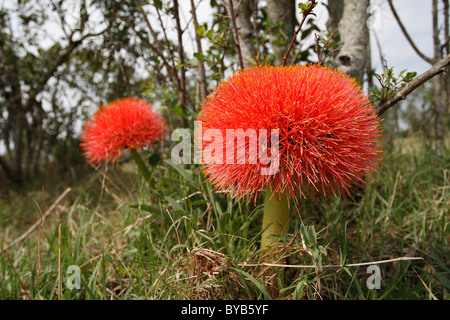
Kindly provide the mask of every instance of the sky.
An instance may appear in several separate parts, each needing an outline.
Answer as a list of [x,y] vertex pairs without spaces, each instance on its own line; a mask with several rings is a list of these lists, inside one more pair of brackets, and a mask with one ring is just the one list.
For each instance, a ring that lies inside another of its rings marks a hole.
[[[379,14],[380,24],[378,28],[371,30],[372,61],[379,71],[381,64],[374,33],[378,38],[382,48],[385,58],[390,66],[394,66],[394,71],[400,71],[404,69],[411,71],[415,71],[419,74],[430,68],[430,65],[418,56],[406,39],[385,0],[371,1]],[[431,0],[397,0],[393,2],[399,16],[408,32],[418,48],[427,56],[432,57],[433,53],[432,26],[432,11]]]

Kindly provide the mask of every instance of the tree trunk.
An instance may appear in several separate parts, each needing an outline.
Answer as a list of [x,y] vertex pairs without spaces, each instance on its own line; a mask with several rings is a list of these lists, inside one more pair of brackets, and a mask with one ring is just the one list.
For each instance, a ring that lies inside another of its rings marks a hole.
[[[435,118],[435,149],[438,156],[442,156],[443,148],[443,127],[444,115],[442,94],[443,96],[442,87],[442,77],[439,73],[434,79],[434,87],[435,91],[433,101],[434,112]],[[433,0],[432,5],[433,36],[434,50],[434,61],[437,61],[441,58],[439,33],[438,16],[437,0]]]
[[295,0],[267,0],[267,14],[272,23],[281,24],[281,28],[275,27],[270,33],[270,40],[272,49],[275,56],[275,65],[282,65],[284,57],[295,32],[296,20],[295,12],[296,12]]
[[355,78],[362,82],[365,70],[367,58],[367,53],[369,38],[369,32],[366,24],[368,17],[367,9],[370,4],[370,0],[344,0],[344,5],[342,17],[338,25],[340,37],[344,44],[340,52],[335,59],[335,67],[339,70],[348,74],[353,78]]
[[254,40],[256,35],[254,35],[253,31],[253,27],[251,21],[253,0],[245,0],[239,1],[233,0],[234,6],[236,13],[236,23],[238,31],[240,44],[242,53],[244,66],[248,67],[252,65],[247,59],[254,59],[257,54],[257,49]]
[[[449,54],[450,54],[450,36],[449,7],[449,0],[443,0],[444,6],[444,33],[445,45],[444,49],[445,53],[445,56]],[[450,112],[450,72],[447,72],[445,77],[444,75],[444,85],[446,93],[444,97],[445,105],[447,108],[446,113],[447,111],[447,117]]]
[[[197,78],[200,89],[200,104],[206,97],[208,92],[207,91],[206,74],[205,72],[204,61],[199,61],[197,69]],[[203,53],[201,41],[201,37],[196,31],[195,36],[195,37],[197,48],[197,52],[201,54],[203,57]],[[199,25],[198,24],[195,5],[193,0],[190,1],[191,5],[191,12],[195,26]]]
[[[178,0],[174,0],[174,14],[176,25],[177,36],[178,44],[178,55],[180,62],[181,67],[179,68],[180,72],[179,83],[179,97],[182,108],[185,110],[187,109],[187,102],[186,79],[186,70],[184,65],[185,61],[183,43],[183,37],[182,39],[183,29],[182,31],[179,15],[179,7]],[[185,117],[182,117],[183,127],[187,127],[187,121]]]
[[344,0],[330,0],[332,1],[328,1],[328,5],[327,5],[329,16],[329,17],[326,24],[328,32],[330,33],[334,31],[338,26],[339,22],[341,19],[343,14],[344,8]]

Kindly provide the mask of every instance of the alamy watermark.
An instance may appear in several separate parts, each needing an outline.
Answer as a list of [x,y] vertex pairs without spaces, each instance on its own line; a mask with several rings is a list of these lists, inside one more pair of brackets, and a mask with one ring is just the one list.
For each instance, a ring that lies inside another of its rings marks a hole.
[[81,289],[81,272],[79,267],[75,265],[71,265],[67,268],[66,272],[67,276],[66,283],[67,288],[71,290],[74,289]]
[[366,281],[367,288],[371,290],[376,289],[381,289],[381,274],[380,267],[377,265],[370,265],[367,269],[366,273],[371,274]]
[[381,19],[382,15],[381,12],[382,10],[380,6],[376,5],[370,5],[367,9],[367,13],[370,15],[366,22],[367,28],[370,30],[378,30],[382,28],[382,24]]
[[172,161],[176,164],[256,164],[258,163],[262,165],[260,171],[261,175],[275,175],[279,170],[280,161],[279,156],[279,129],[271,129],[269,134],[269,129],[227,129],[224,131],[217,129],[207,129],[203,131],[201,121],[194,121],[194,155],[192,155],[192,139],[191,132],[187,129],[176,129],[171,136],[172,141],[180,142],[172,148],[171,155]]

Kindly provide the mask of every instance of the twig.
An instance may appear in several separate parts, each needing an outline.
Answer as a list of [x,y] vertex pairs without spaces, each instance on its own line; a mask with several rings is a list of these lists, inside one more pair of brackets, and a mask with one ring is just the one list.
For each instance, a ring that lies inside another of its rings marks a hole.
[[420,75],[415,78],[410,82],[402,89],[396,93],[388,99],[380,103],[380,104],[375,111],[378,115],[383,113],[387,110],[393,106],[398,102],[405,99],[408,94],[409,94],[421,85],[438,74],[448,71],[448,66],[450,63],[450,54],[449,54],[435,64],[429,69]]
[[62,200],[71,190],[70,186],[59,196],[45,214],[34,224],[23,234],[10,243],[6,248],[7,249],[8,249],[17,244],[21,242],[33,232],[37,227],[41,225],[45,220]]
[[[332,268],[353,267],[357,267],[373,265],[381,264],[390,263],[398,261],[406,261],[423,260],[423,257],[401,257],[392,259],[369,262],[351,264],[341,265],[326,265],[321,268]],[[249,264],[243,263],[238,265],[242,267],[253,267],[266,266],[270,267],[293,268],[318,268],[314,265],[297,265],[275,264],[269,263]]]
[[[178,57],[180,61],[179,68],[180,74],[179,81],[179,96],[181,105],[183,109],[187,109],[187,102],[186,79],[186,69],[184,65],[185,63],[183,43],[183,39],[182,37],[183,33],[179,16],[179,7],[178,0],[174,0],[174,16],[176,24],[177,37],[178,43]],[[183,126],[187,128],[187,119],[183,116],[182,118]]]
[[190,198],[196,195],[204,193],[201,191],[197,191],[183,198],[176,201],[177,203],[181,203],[181,202]]
[[381,63],[381,64],[384,68],[385,62],[384,56],[383,54],[381,45],[377,34],[375,30],[372,30],[372,32],[374,36],[378,50]]
[[426,56],[420,51],[411,38],[396,11],[393,5],[392,0],[388,0],[388,3],[395,18],[408,42],[409,42],[415,52],[423,59],[431,64],[435,62],[434,60]]
[[322,59],[323,53],[324,55],[324,51],[328,46],[329,42],[334,36],[337,33],[338,29],[337,27],[331,34],[319,52],[319,45],[321,38],[322,37],[315,34],[316,45],[315,46],[316,53],[318,57],[318,63],[319,65],[323,65],[323,64],[328,57],[332,54],[342,49],[342,46],[339,46],[339,47],[332,50]]
[[[147,38],[132,25],[126,20],[123,17],[119,16],[113,9],[109,11],[117,18],[127,25],[143,42],[144,43],[161,58],[162,62],[166,69],[168,73],[170,80],[174,83],[179,83],[179,79],[176,73],[171,67],[167,61],[166,58],[161,50],[150,42]],[[159,42],[155,40],[156,44],[160,43]]]
[[292,49],[296,39],[308,15],[311,14],[312,11],[315,6],[316,1],[315,0],[311,0],[310,6],[303,12],[303,17],[301,22],[295,33],[288,49],[284,58],[283,59],[283,66],[286,66],[286,64],[289,54]]
[[129,97],[132,97],[131,86],[130,87],[130,82],[126,75],[123,65],[122,61],[119,59],[118,58],[119,64],[119,69],[122,75],[123,80]]
[[[200,88],[200,103],[205,99],[208,93],[207,91],[206,76],[204,63],[203,58],[198,64],[197,72],[198,80]],[[194,27],[197,28],[198,22],[196,12],[196,8],[193,0],[190,1],[191,5],[191,12],[194,23]],[[201,37],[196,31],[195,33],[195,37],[197,48],[197,52],[203,56],[203,53],[201,41]]]
[[228,0],[229,13],[230,17],[234,40],[238,56],[239,65],[241,70],[245,68],[244,67],[242,55],[240,46],[238,30],[236,24],[236,18],[233,5],[233,0]]

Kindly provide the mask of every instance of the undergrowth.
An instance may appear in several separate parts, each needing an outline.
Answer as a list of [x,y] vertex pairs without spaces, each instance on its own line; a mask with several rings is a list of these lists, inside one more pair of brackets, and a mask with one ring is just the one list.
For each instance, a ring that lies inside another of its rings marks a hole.
[[[11,242],[22,234],[45,213],[67,186],[50,176],[43,180],[44,189],[36,188],[26,193],[4,192],[0,201],[0,299],[333,299],[449,299],[450,282],[448,216],[450,179],[448,151],[440,160],[428,147],[413,139],[405,139],[385,147],[385,156],[379,171],[370,178],[371,186],[360,194],[355,192],[353,200],[331,199],[303,200],[292,208],[292,216],[288,231],[278,251],[283,258],[276,267],[262,264],[259,252],[263,195],[259,196],[256,203],[236,200],[213,190],[196,167],[173,165],[167,154],[152,170],[151,185],[143,184],[133,163],[125,163],[116,168],[103,168],[71,185],[71,191],[36,229],[21,242],[10,247]],[[327,251],[314,256],[299,231],[302,227],[313,226],[317,232],[317,243]],[[368,281],[373,274],[366,263],[373,263],[379,272],[380,288],[369,289]],[[268,274],[278,274],[278,294],[274,296],[267,283]],[[80,288],[73,288],[73,276],[71,265],[80,271]],[[401,261],[401,257],[422,259]]]

